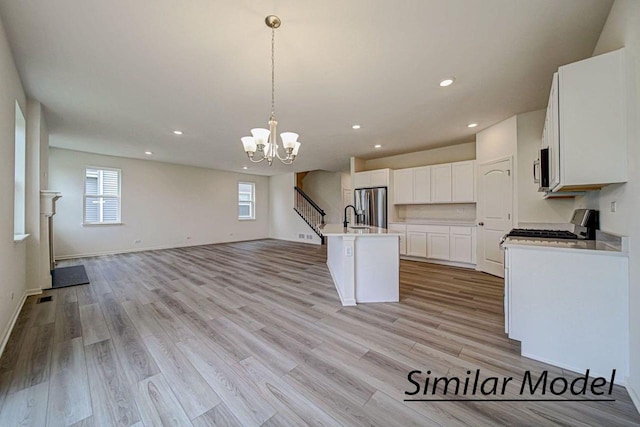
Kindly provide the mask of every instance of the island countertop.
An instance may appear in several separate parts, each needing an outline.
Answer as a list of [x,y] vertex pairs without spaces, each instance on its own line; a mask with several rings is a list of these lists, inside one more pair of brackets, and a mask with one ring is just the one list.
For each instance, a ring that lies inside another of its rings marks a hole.
[[345,230],[343,224],[326,224],[320,227],[321,231],[324,236],[347,236],[352,235],[365,237],[370,236],[381,236],[385,235],[394,236],[399,236],[401,233],[387,229],[373,226],[355,225],[350,225]]

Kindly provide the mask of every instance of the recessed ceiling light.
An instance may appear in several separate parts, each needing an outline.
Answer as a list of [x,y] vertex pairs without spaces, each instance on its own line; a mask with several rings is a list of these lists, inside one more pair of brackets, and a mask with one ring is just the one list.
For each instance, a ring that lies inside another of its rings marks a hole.
[[356,130],[361,128],[361,126],[356,124],[352,126],[352,129]]
[[375,147],[374,148],[378,149],[382,147],[382,146],[381,144],[377,144],[373,146]]
[[450,78],[443,80],[438,84],[442,87],[446,87],[451,85],[455,80],[455,78]]
[[243,166],[242,168],[243,170],[247,170],[249,168],[247,166]]
[[148,151],[143,152],[147,155],[153,155],[153,152],[149,151]]
[[183,131],[178,130],[174,130],[173,133],[176,135],[183,135]]
[[478,126],[478,124],[476,123],[470,123],[466,126],[469,128],[474,128]]

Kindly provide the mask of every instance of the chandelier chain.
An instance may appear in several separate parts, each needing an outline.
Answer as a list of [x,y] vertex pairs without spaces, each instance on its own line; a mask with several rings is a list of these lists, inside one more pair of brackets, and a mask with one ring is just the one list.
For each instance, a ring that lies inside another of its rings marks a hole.
[[271,56],[271,66],[272,70],[271,77],[272,88],[271,95],[271,102],[272,106],[271,111],[271,117],[275,116],[275,28],[272,28],[271,51],[272,49]]

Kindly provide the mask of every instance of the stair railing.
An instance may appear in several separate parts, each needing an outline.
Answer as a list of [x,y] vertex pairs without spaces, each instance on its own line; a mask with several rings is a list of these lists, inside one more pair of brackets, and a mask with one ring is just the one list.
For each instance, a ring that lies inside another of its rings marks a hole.
[[324,218],[326,214],[303,190],[296,186],[294,195],[294,209],[299,215],[312,229],[321,239],[322,243],[324,243],[324,237],[322,234],[321,226],[325,224]]

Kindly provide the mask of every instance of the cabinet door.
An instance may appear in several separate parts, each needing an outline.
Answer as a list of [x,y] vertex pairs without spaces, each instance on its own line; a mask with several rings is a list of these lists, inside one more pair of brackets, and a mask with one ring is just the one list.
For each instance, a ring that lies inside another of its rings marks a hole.
[[560,147],[559,124],[559,116],[558,73],[555,73],[553,78],[548,107],[547,108],[547,118],[545,122],[546,142],[549,149],[549,186],[552,190],[560,184]]
[[446,203],[452,201],[451,163],[448,164],[436,165],[431,166],[431,203]]
[[402,224],[389,224],[389,230],[396,232],[400,234],[399,245],[399,249],[400,255],[406,255],[407,251],[406,236],[406,226]]
[[362,188],[371,187],[371,176],[369,172],[359,172],[354,174],[354,181],[353,188],[355,189]]
[[407,247],[406,234],[402,234],[400,235],[399,244],[400,244],[399,251],[400,255],[406,255],[407,253]]
[[394,171],[394,200],[395,204],[406,204],[413,203],[414,181],[414,169],[403,169]]
[[450,260],[453,261],[468,263],[472,263],[472,238],[471,234],[466,235],[456,234],[451,234],[450,239]]
[[452,163],[452,202],[475,202],[475,161],[466,161],[464,162]]
[[369,171],[370,177],[370,186],[375,187],[388,186],[388,174],[390,170],[386,169],[379,170]]
[[431,203],[431,167],[429,166],[422,167],[414,168],[413,177],[413,203]]
[[427,258],[446,260],[450,260],[450,241],[449,234],[439,233],[427,233]]
[[555,190],[584,186],[626,182],[628,178],[627,168],[634,163],[628,162],[628,147],[630,126],[636,119],[629,120],[629,104],[634,92],[628,84],[628,59],[624,49],[620,49],[560,67],[558,73],[558,82],[557,91],[559,95],[558,109],[554,116],[559,118],[559,184]]
[[423,257],[427,257],[427,233],[423,232],[407,232],[407,255],[412,256]]

